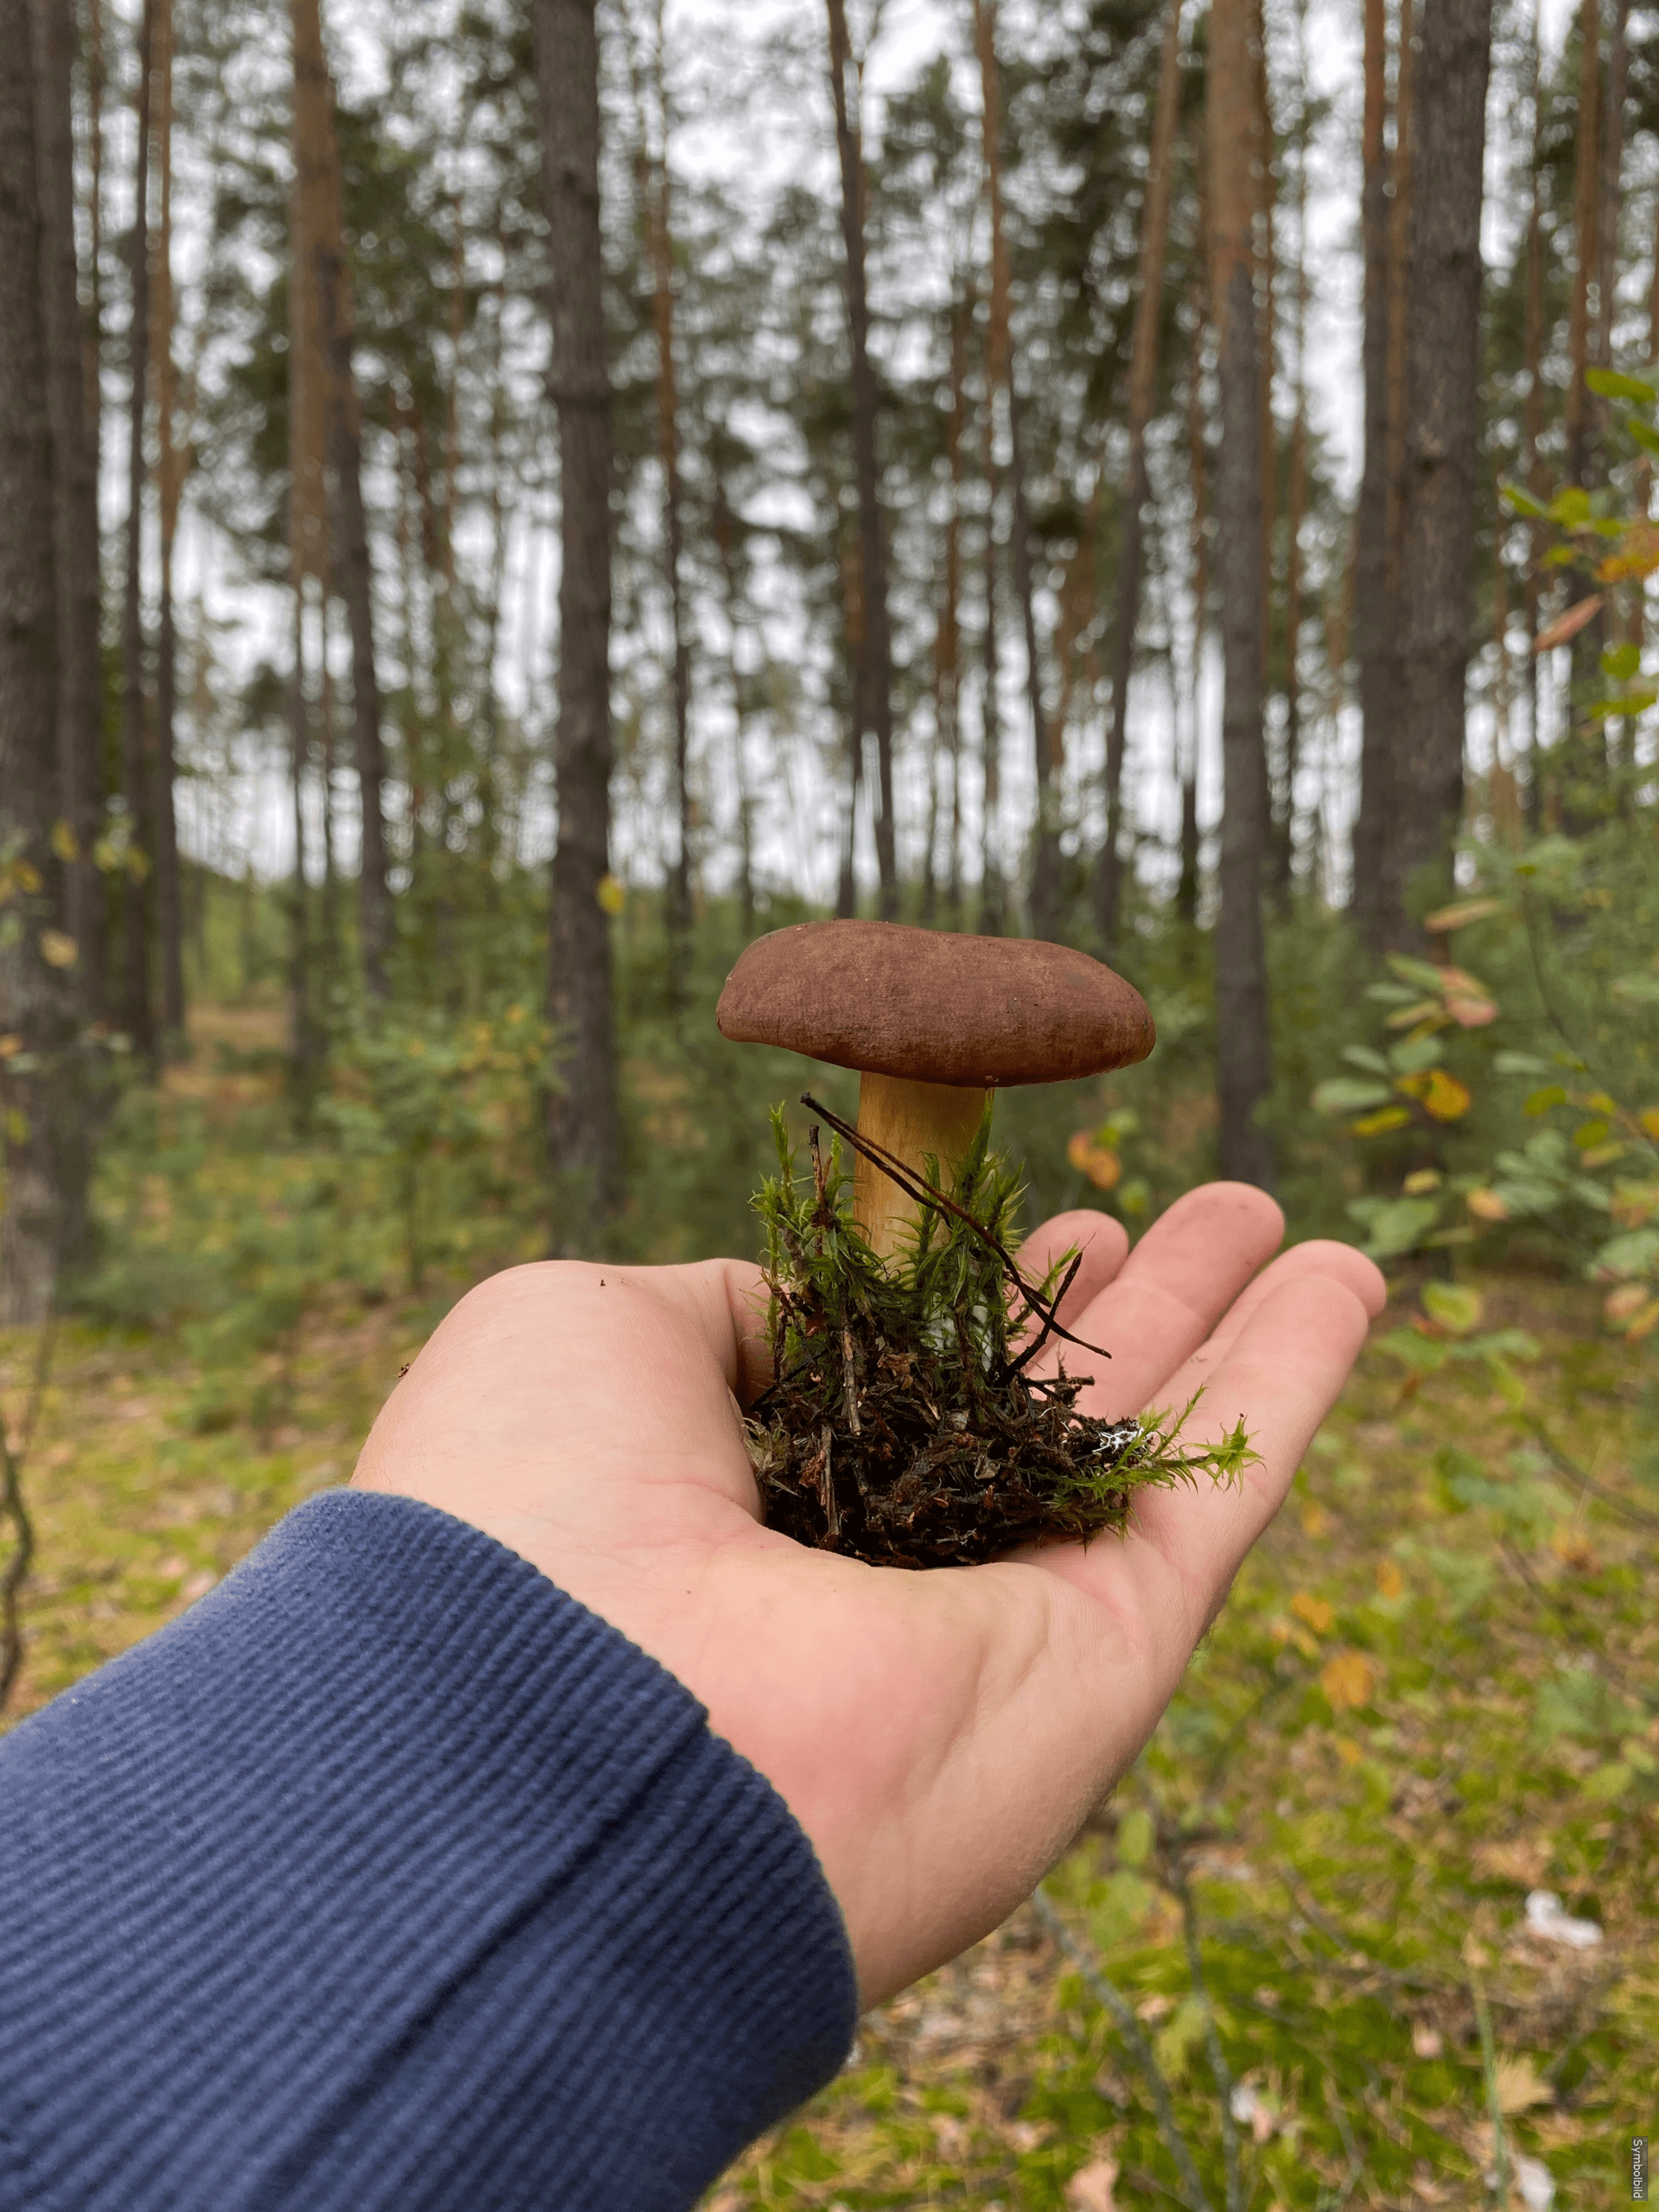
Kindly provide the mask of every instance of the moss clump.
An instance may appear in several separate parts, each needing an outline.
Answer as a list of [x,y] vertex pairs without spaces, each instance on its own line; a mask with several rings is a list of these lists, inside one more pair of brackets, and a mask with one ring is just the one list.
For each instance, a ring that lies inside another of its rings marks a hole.
[[[946,1195],[934,1159],[912,1187],[923,1203],[914,1240],[886,1262],[874,1253],[843,1204],[850,1186],[838,1140],[825,1156],[814,1126],[810,1175],[799,1174],[780,1108],[773,1115],[780,1169],[754,1200],[767,1229],[766,1277],[775,1380],[750,1411],[750,1439],[766,1523],[805,1543],[881,1565],[911,1567],[979,1563],[1034,1540],[1081,1540],[1125,1528],[1136,1491],[1199,1478],[1233,1480],[1255,1457],[1240,1424],[1217,1447],[1182,1447],[1179,1431],[1190,1409],[1108,1422],[1075,1410],[1091,1373],[1033,1376],[1030,1363],[1052,1335],[1074,1344],[1054,1311],[1079,1260],[1065,1254],[1039,1285],[1024,1281],[1010,1251],[1018,1182],[989,1148],[989,1110]],[[866,1152],[857,1134],[820,1108],[823,1117]]]

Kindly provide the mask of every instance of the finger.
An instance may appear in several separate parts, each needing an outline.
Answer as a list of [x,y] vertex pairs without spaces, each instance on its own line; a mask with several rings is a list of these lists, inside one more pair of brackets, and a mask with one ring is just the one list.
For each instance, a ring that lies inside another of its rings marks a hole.
[[1387,1300],[1387,1286],[1379,1269],[1358,1249],[1335,1240],[1310,1240],[1279,1255],[1240,1293],[1204,1342],[1165,1386],[1167,1393],[1182,1400],[1202,1385],[1233,1346],[1260,1307],[1287,1282],[1314,1280],[1340,1284],[1358,1298],[1372,1320],[1382,1310]]
[[1261,1301],[1215,1370],[1191,1425],[1194,1441],[1215,1441],[1241,1419],[1258,1459],[1232,1486],[1213,1486],[1201,1477],[1198,1487],[1146,1493],[1133,1517],[1136,1534],[1164,1555],[1206,1621],[1218,1606],[1247,1551],[1276,1514],[1313,1437],[1340,1392],[1369,1330],[1370,1312],[1356,1291],[1332,1277],[1304,1276],[1283,1280]]
[[1039,1284],[1056,1261],[1071,1250],[1076,1250],[1081,1264],[1057,1306],[1058,1318],[1068,1328],[1115,1277],[1124,1263],[1128,1249],[1128,1235],[1120,1222],[1097,1210],[1079,1209],[1059,1214],[1036,1228],[1019,1248],[1017,1255],[1022,1275],[1033,1285]]
[[1250,1185],[1217,1182],[1188,1193],[1167,1210],[1132,1251],[1116,1277],[1069,1326],[1074,1334],[1109,1354],[1109,1366],[1066,1346],[1038,1364],[1051,1370],[1062,1356],[1073,1372],[1092,1371],[1096,1380],[1079,1401],[1080,1410],[1114,1419],[1135,1413],[1165,1385],[1168,1377],[1202,1345],[1227,1309],[1275,1250],[1282,1235],[1283,1216],[1270,1197]]

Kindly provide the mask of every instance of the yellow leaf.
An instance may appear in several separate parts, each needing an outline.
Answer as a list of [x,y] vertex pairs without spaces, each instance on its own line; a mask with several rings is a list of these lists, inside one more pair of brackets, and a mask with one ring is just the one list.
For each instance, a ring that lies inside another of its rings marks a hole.
[[1297,1591],[1291,1600],[1290,1609],[1317,1633],[1323,1634],[1328,1632],[1334,1622],[1334,1608],[1328,1601],[1316,1597],[1306,1591]]
[[1364,1753],[1361,1747],[1351,1738],[1342,1737],[1338,1739],[1336,1747],[1340,1758],[1345,1765],[1354,1767],[1363,1762]]
[[1109,1190],[1116,1185],[1121,1175],[1121,1159],[1115,1150],[1099,1143],[1092,1131],[1079,1131],[1068,1142],[1067,1155],[1071,1165],[1097,1188]]
[[1303,1530],[1310,1538],[1318,1538],[1326,1529],[1330,1517],[1323,1505],[1316,1500],[1309,1500],[1303,1504],[1300,1516]]
[[1650,1301],[1635,1314],[1626,1327],[1625,1333],[1627,1341],[1638,1342],[1645,1339],[1659,1322],[1659,1298]]
[[1383,1133],[1407,1124],[1410,1119],[1408,1111],[1402,1107],[1388,1106],[1365,1115],[1351,1124],[1351,1131],[1355,1136],[1366,1137]]
[[1392,1600],[1401,1596],[1404,1588],[1404,1576],[1397,1563],[1390,1559],[1384,1559],[1377,1564],[1375,1578],[1379,1593],[1384,1599]]
[[78,945],[74,938],[62,932],[48,929],[41,932],[39,941],[41,955],[50,966],[61,969],[68,969],[75,965],[78,958]]
[[1510,1218],[1508,1205],[1496,1191],[1480,1188],[1467,1194],[1466,1202],[1468,1211],[1480,1219],[1491,1222],[1503,1221]]
[[27,894],[37,893],[42,887],[42,878],[38,870],[27,860],[20,858],[12,862],[11,875],[15,885]]
[[1442,1181],[1441,1173],[1433,1170],[1419,1170],[1407,1176],[1402,1184],[1402,1193],[1407,1195],[1422,1195],[1438,1188]]
[[1473,1097],[1466,1085],[1443,1068],[1435,1067],[1396,1079],[1395,1089],[1419,1100],[1431,1117],[1445,1123],[1458,1119],[1469,1109]]
[[626,897],[625,888],[614,874],[607,872],[601,878],[596,891],[597,902],[607,915],[614,917],[623,911]]
[[1359,1709],[1370,1702],[1376,1680],[1371,1662],[1362,1653],[1351,1650],[1336,1652],[1327,1662],[1319,1677],[1320,1685],[1334,1711]]
[[1644,1110],[1638,1117],[1644,1133],[1659,1140],[1659,1105]]
[[24,1040],[21,1033],[12,1032],[0,1036],[0,1059],[9,1057],[22,1049]]
[[80,848],[74,830],[67,821],[59,818],[53,825],[49,840],[51,848],[56,857],[66,864],[73,864],[80,856]]

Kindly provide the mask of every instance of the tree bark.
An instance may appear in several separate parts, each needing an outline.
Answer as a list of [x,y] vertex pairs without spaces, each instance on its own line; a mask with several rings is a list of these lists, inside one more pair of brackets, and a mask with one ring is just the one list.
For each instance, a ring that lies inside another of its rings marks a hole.
[[560,651],[556,752],[559,816],[550,901],[549,1010],[560,1062],[548,1109],[549,1158],[557,1182],[554,1248],[565,1254],[588,1247],[621,1202],[621,1169],[610,921],[600,897],[609,877],[610,780],[612,759],[610,697],[611,403],[604,313],[599,199],[599,106],[595,0],[537,0],[534,21],[544,193],[551,266],[552,386],[559,427],[561,503]]
[[[1522,413],[1522,481],[1535,497],[1541,499],[1547,488],[1539,448],[1544,426],[1542,367],[1545,313],[1545,283],[1541,147],[1542,118],[1540,31],[1536,8],[1532,23],[1528,58],[1532,131],[1523,334],[1524,366],[1528,383]],[[1544,773],[1538,657],[1533,647],[1540,629],[1541,575],[1544,541],[1540,525],[1531,520],[1526,526],[1528,551],[1524,574],[1523,606],[1528,642],[1525,666],[1528,703],[1528,771],[1523,802],[1528,827],[1535,834],[1541,829],[1544,812]],[[1659,301],[1656,301],[1654,328],[1659,331]]]
[[1177,918],[1189,928],[1196,926],[1200,900],[1200,838],[1197,804],[1197,773],[1202,671],[1208,623],[1209,596],[1207,450],[1202,400],[1203,351],[1206,325],[1201,287],[1194,283],[1191,298],[1193,315],[1188,364],[1186,419],[1192,496],[1190,549],[1193,602],[1193,633],[1188,701],[1189,748],[1181,770],[1182,811],[1176,901]]
[[1407,489],[1402,535],[1407,679],[1385,865],[1385,937],[1397,945],[1413,938],[1405,897],[1418,872],[1430,868],[1444,882],[1462,802],[1466,672],[1471,642],[1471,588],[1478,456],[1482,171],[1492,0],[1439,0],[1425,15],[1416,120],[1419,189],[1413,197],[1407,396]]
[[854,109],[858,87],[848,85],[854,69],[843,0],[827,0],[830,76],[840,169],[846,292],[851,352],[852,429],[860,515],[860,543],[865,626],[864,680],[860,710],[860,731],[872,731],[876,738],[878,779],[875,823],[881,916],[891,920],[898,910],[893,811],[892,744],[892,666],[884,523],[880,502],[878,446],[878,395],[869,350],[869,313],[866,272],[865,187],[860,132]]
[[58,593],[58,744],[61,818],[68,827],[75,856],[66,863],[66,929],[79,947],[76,973],[82,1006],[94,1019],[104,1011],[106,989],[107,934],[105,890],[94,854],[101,825],[103,763],[100,558],[97,507],[97,396],[88,389],[98,373],[97,321],[82,315],[75,230],[72,88],[74,23],[70,10],[52,0],[32,0],[40,194],[45,256],[42,280],[53,454],[53,548]]
[[1261,895],[1266,839],[1261,608],[1262,544],[1259,337],[1252,252],[1255,191],[1250,161],[1259,104],[1252,52],[1250,0],[1212,0],[1206,89],[1211,189],[1210,257],[1222,433],[1214,485],[1224,659],[1223,749],[1224,796],[1219,876],[1220,908],[1215,941],[1219,1106],[1219,1164],[1222,1176],[1271,1188],[1274,1177],[1271,1141],[1255,1119],[1272,1081]]
[[1028,702],[1031,720],[1036,809],[1030,890],[1031,925],[1036,936],[1051,939],[1058,927],[1060,889],[1055,748],[1042,696],[1042,667],[1036,633],[1029,513],[1021,419],[1012,349],[1011,272],[1001,182],[1002,161],[1000,77],[996,52],[995,0],[974,0],[975,36],[981,90],[981,138],[991,239],[988,348],[992,407],[999,387],[1005,394],[1008,413],[1011,501],[1010,549],[1015,592],[1019,601],[1026,653]]
[[155,97],[155,156],[159,173],[159,233],[152,276],[154,292],[151,319],[155,368],[160,523],[160,586],[156,651],[153,806],[155,826],[155,911],[160,960],[161,1044],[164,1053],[181,1047],[185,1020],[183,965],[183,921],[174,799],[177,646],[173,584],[174,544],[188,456],[175,443],[177,379],[173,351],[174,307],[171,266],[171,229],[173,50],[173,0],[155,0],[154,86]]
[[151,82],[154,0],[143,0],[139,40],[134,214],[130,259],[128,507],[125,538],[125,574],[122,633],[123,703],[122,733],[123,789],[129,850],[122,880],[123,945],[122,1025],[137,1055],[154,1061],[155,1036],[151,979],[149,872],[154,853],[144,690],[144,647],[142,601],[142,546],[149,331],[148,197],[151,126]]
[[985,617],[982,648],[981,735],[981,874],[979,931],[983,935],[1001,935],[1006,920],[1006,894],[1000,843],[1000,752],[998,558],[995,521],[1000,478],[994,450],[994,384],[988,365],[983,416],[983,465],[988,489],[983,556]]
[[1626,109],[1627,100],[1629,63],[1627,30],[1630,0],[1613,0],[1608,44],[1606,91],[1601,133],[1601,171],[1600,185],[1596,358],[1602,366],[1612,366],[1621,211]]
[[684,586],[684,510],[679,453],[679,424],[674,333],[673,257],[661,4],[658,5],[653,73],[659,136],[658,155],[650,153],[644,97],[636,87],[639,135],[637,175],[652,285],[652,318],[657,352],[656,379],[658,450],[661,471],[664,568],[669,603],[672,657],[672,779],[677,836],[674,857],[668,875],[666,915],[671,998],[677,1011],[684,1011],[688,992],[692,921],[692,824],[689,764],[691,651],[686,632]]
[[384,811],[385,757],[373,607],[373,575],[362,483],[361,408],[354,368],[355,327],[349,272],[344,251],[343,184],[333,93],[323,40],[318,0],[291,0],[296,162],[304,161],[303,245],[318,325],[317,359],[323,412],[316,430],[328,469],[325,553],[319,568],[345,606],[351,651],[353,759],[359,787],[362,824],[357,896],[359,955],[363,990],[371,1005],[385,1000],[388,988],[386,965],[393,932]]
[[1171,198],[1175,131],[1179,106],[1182,0],[1165,0],[1164,27],[1139,238],[1136,310],[1132,337],[1126,425],[1129,448],[1111,672],[1111,714],[1105,764],[1106,827],[1095,876],[1096,915],[1100,936],[1109,952],[1115,940],[1121,892],[1122,780],[1127,743],[1127,701],[1142,584],[1145,508],[1151,497],[1145,439],[1154,402],[1163,315],[1163,285]]
[[1598,0],[1580,0],[1580,88],[1574,140],[1574,234],[1575,267],[1569,326],[1569,378],[1564,415],[1568,476],[1575,484],[1584,482],[1589,456],[1589,395],[1585,377],[1590,357],[1591,311],[1590,290],[1600,261],[1601,101],[1600,15]]
[[29,0],[0,0],[0,49],[9,58],[0,75],[0,852],[5,928],[0,931],[0,1027],[21,1049],[0,1062],[0,1142],[3,1142],[3,1207],[0,1209],[0,1326],[26,1326],[43,1321],[52,1304],[66,1227],[63,1120],[76,1101],[70,1060],[76,1030],[70,970],[52,955],[63,952],[67,908],[64,866],[52,842],[62,796],[58,746],[59,608],[54,574],[54,532],[40,524],[53,514],[53,441],[45,283],[52,276],[36,145],[36,69],[44,76],[50,57],[33,57]]
[[1388,553],[1390,452],[1389,303],[1390,287],[1389,159],[1385,141],[1387,111],[1386,0],[1365,0],[1361,219],[1364,285],[1362,356],[1364,402],[1364,464],[1356,516],[1355,586],[1355,644],[1362,727],[1359,805],[1352,839],[1352,902],[1361,938],[1373,951],[1379,947],[1382,910],[1382,863],[1389,805],[1388,779],[1398,705],[1398,622]]

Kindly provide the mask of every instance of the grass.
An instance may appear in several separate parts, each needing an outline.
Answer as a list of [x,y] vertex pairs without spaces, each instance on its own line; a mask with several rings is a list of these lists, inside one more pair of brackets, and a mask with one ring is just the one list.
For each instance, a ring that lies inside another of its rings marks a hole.
[[[1207,2204],[1225,2207],[1492,2206],[1499,2169],[1538,2190],[1541,2165],[1562,2207],[1622,2199],[1632,2134],[1658,2136],[1659,1621],[1651,1583],[1659,1493],[1640,1474],[1641,1350],[1607,1337],[1589,1287],[1515,1275],[1470,1279],[1485,1296],[1484,1338],[1435,1335],[1406,1283],[1151,1747],[1046,1888],[1069,1945],[1029,1905],[982,1945],[861,2023],[855,2057],[832,2086],[726,2176],[709,2201],[722,2212],[950,2206],[1053,2212],[1192,2202],[1156,2112],[1158,2080]],[[238,1352],[227,1389],[223,1347],[184,1330],[66,1323],[23,1473],[38,1543],[23,1612],[27,1646],[11,1716],[29,1711],[194,1600],[303,1495],[347,1477],[374,1411],[477,1259],[453,1254],[419,1295],[397,1289],[398,1272],[292,1266],[306,1292],[294,1322]],[[267,1079],[235,1066],[211,1078],[198,1062],[171,1080],[219,1117],[263,1111]],[[1541,1888],[1603,1933],[1579,1950],[1529,1931],[1525,1899]],[[0,1338],[0,1388],[15,1434],[35,1346]],[[282,1175],[251,1149],[240,1171],[279,1208]],[[1104,1975],[1138,2026],[1136,2054],[1103,1996]]]

